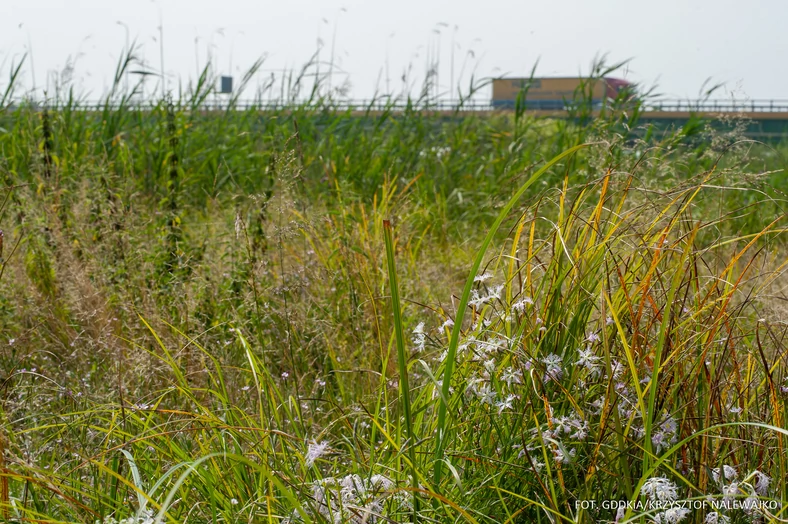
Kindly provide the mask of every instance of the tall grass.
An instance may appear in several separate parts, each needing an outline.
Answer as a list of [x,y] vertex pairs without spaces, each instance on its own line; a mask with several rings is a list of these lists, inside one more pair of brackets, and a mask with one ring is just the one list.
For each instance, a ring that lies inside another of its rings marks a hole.
[[[724,136],[698,142],[695,127],[641,140],[636,120],[615,110],[594,122],[536,120],[525,114],[442,118],[427,111],[355,115],[337,111],[329,100],[270,111],[196,112],[210,90],[208,72],[189,96],[141,109],[108,100],[100,113],[80,111],[75,101],[50,104],[43,122],[35,107],[23,104],[0,113],[3,193],[0,221],[5,247],[0,253],[0,383],[2,414],[0,500],[5,520],[56,522],[712,522],[766,522],[786,518],[781,504],[788,495],[786,454],[785,249],[783,150]],[[691,513],[633,505],[653,499],[707,501]],[[755,500],[767,503],[756,510],[712,508],[711,501]],[[604,500],[631,501],[623,511],[601,505]]]

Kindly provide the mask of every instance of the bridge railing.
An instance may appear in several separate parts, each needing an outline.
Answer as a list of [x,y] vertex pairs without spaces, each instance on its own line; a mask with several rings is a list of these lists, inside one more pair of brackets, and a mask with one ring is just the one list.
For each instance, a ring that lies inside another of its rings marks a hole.
[[[345,111],[372,111],[379,112],[386,111],[401,112],[409,109],[421,111],[489,111],[494,108],[490,100],[434,100],[370,99],[321,100],[316,102],[249,99],[241,99],[231,102],[227,99],[218,97],[205,100],[194,106],[188,100],[174,101],[175,109],[193,109],[202,111],[247,110],[274,111],[299,109]],[[152,109],[160,106],[160,102],[152,100],[134,99],[128,100],[115,99],[107,101],[83,100],[71,102],[71,108],[80,110],[99,111],[106,109],[116,110],[122,107],[146,110]],[[64,101],[50,101],[45,104],[43,102],[26,100],[22,103],[29,107],[42,109],[46,106],[51,109],[65,106]],[[15,108],[18,104],[11,104],[10,108]]]
[[[194,109],[202,111],[249,110],[272,111],[302,108],[312,110],[347,111],[402,112],[407,110],[453,112],[491,111],[501,109],[511,109],[514,105],[505,101],[475,100],[456,100],[442,99],[436,100],[368,99],[321,100],[310,104],[302,101],[284,102],[280,100],[243,99],[234,101],[231,106],[230,100],[218,98],[204,100],[199,105],[193,106],[187,100],[174,102],[178,109]],[[644,101],[642,110],[646,112],[700,112],[723,113],[788,113],[788,100],[700,100],[678,99],[659,99]],[[146,100],[127,100],[93,101],[83,100],[73,104],[71,108],[92,111],[100,111],[106,109],[117,110],[122,106],[143,110],[157,107],[157,102]],[[562,108],[553,101],[526,101],[525,110],[557,110]],[[44,105],[41,101],[25,101],[28,106],[43,109]],[[47,104],[49,108],[62,107],[64,104],[54,101]]]
[[762,112],[788,112],[788,100],[696,100],[665,99],[650,101],[646,104],[646,110],[654,111],[675,112],[751,112],[755,113]]

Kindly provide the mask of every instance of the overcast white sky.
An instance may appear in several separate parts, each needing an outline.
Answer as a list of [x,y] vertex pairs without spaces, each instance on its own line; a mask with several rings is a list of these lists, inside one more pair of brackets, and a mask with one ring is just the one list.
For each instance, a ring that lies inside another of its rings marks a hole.
[[[412,63],[411,81],[420,87],[429,54],[440,62],[438,81],[442,92],[449,92],[452,76],[451,48],[454,41],[454,83],[466,87],[475,66],[477,77],[508,75],[526,77],[538,59],[537,76],[572,75],[587,71],[595,55],[607,53],[610,61],[630,60],[628,68],[617,75],[648,85],[656,84],[666,97],[696,97],[706,79],[727,84],[718,97],[788,99],[788,68],[783,60],[788,51],[788,0],[537,0],[504,1],[363,0],[0,0],[0,89],[4,89],[12,62],[31,49],[38,94],[54,71],[61,71],[70,57],[77,60],[73,78],[79,88],[97,99],[110,83],[126,39],[126,26],[131,40],[136,39],[151,69],[160,70],[159,19],[163,20],[164,64],[171,89],[194,78],[211,50],[222,73],[231,69],[236,79],[259,57],[267,56],[258,84],[284,68],[300,68],[317,51],[319,38],[323,43],[320,60],[329,62],[333,37],[337,67],[348,73],[352,95],[358,99],[386,89],[386,62],[388,66],[390,92],[400,91],[402,72]],[[33,79],[29,60],[23,78],[25,88],[31,88]],[[335,85],[345,78],[337,73],[332,81]]]

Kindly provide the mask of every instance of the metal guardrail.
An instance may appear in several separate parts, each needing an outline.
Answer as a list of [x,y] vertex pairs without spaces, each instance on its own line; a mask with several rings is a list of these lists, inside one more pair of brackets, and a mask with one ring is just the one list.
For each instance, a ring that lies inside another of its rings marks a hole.
[[[317,110],[354,111],[386,111],[401,112],[410,109],[421,111],[490,111],[495,108],[490,101],[464,100],[413,100],[409,101],[401,99],[356,99],[332,100],[324,99],[315,101],[293,100],[288,101],[240,99],[232,102],[223,97],[207,99],[195,105],[186,100],[173,102],[175,109],[214,111],[231,109],[242,110],[278,111],[300,108]],[[149,100],[124,100],[118,99],[95,101],[84,100],[71,103],[71,109],[94,111],[101,111],[106,108],[117,109],[124,107],[147,110],[159,107],[161,102]],[[45,105],[41,102],[28,100],[23,104],[38,109],[43,109]],[[52,101],[46,105],[50,109],[67,106],[64,101]],[[10,107],[15,108],[14,103]]]
[[667,99],[650,101],[645,104],[647,110],[652,111],[707,112],[750,112],[757,113],[764,112],[768,113],[779,112],[788,112],[788,100],[743,100],[739,101],[725,100],[671,100]]
[[[451,112],[493,111],[503,109],[512,109],[514,104],[508,101],[472,100],[432,100],[374,99],[302,101],[296,100],[285,102],[278,100],[237,100],[231,103],[228,99],[207,99],[197,105],[193,105],[186,101],[175,102],[176,109],[191,109],[204,111],[245,110],[275,111],[299,108],[319,110],[350,111],[401,112],[407,110]],[[695,100],[663,99],[645,101],[640,109],[645,112],[775,113],[788,113],[788,100]],[[116,99],[108,101],[80,101],[73,104],[71,109],[94,111],[124,107],[146,110],[157,107],[159,103],[148,100],[126,100]],[[525,110],[542,110],[559,111],[563,109],[553,101],[526,101]],[[44,103],[27,101],[24,104],[43,110]],[[50,102],[47,106],[51,109],[65,106],[62,102]],[[596,103],[592,107],[599,108],[602,104]]]

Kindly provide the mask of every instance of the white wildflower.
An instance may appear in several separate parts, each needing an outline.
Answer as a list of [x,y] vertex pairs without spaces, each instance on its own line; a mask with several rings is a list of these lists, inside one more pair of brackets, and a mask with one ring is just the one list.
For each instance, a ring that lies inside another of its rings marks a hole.
[[376,474],[371,477],[370,482],[373,487],[378,490],[384,491],[389,490],[393,488],[395,484],[392,480],[385,476],[380,474]]
[[471,297],[468,302],[468,306],[477,307],[483,304],[487,301],[487,297],[480,296],[477,290],[472,290]]
[[572,429],[572,418],[564,416],[560,416],[553,419],[555,433],[558,434],[565,433],[569,433]]
[[475,276],[474,281],[474,283],[482,283],[490,279],[493,275],[489,273],[483,273],[485,274]]
[[690,513],[690,509],[682,507],[671,507],[663,512],[655,515],[653,519],[656,524],[677,524],[683,521]]
[[498,414],[501,414],[505,410],[509,410],[513,409],[513,402],[517,397],[511,394],[506,397],[505,400],[497,402],[496,406],[498,410]]
[[[494,299],[499,299],[504,286],[500,285],[493,288],[487,296],[481,296],[477,290],[472,290],[471,297],[468,302],[468,305],[475,307],[480,306]],[[486,323],[485,327],[489,326],[489,321],[483,318],[479,320],[482,324]]]
[[742,503],[742,507],[747,514],[753,515],[757,513],[759,508],[759,501],[758,497],[752,494],[746,498]]
[[553,452],[555,462],[558,463],[569,464],[576,455],[576,450],[573,448],[567,452],[561,445],[552,450]]
[[417,350],[423,350],[425,346],[426,340],[426,334],[424,328],[424,322],[420,322],[412,332],[412,342]]
[[520,300],[511,305],[511,309],[519,313],[523,313],[527,305],[532,305],[533,301],[531,298],[526,296]]
[[677,424],[674,418],[669,416],[659,424],[658,424],[651,437],[652,443],[655,449],[656,453],[660,453],[662,450],[666,449],[671,445],[676,443],[677,439]]
[[723,485],[722,489],[722,493],[724,496],[724,500],[728,500],[735,497],[739,494],[739,484],[734,482],[728,485]]
[[643,485],[641,491],[648,496],[651,501],[675,501],[678,497],[677,487],[669,479],[662,477],[654,477],[648,479]]
[[476,393],[481,402],[486,404],[493,405],[497,396],[497,392],[493,389],[487,384],[484,385],[476,389]]
[[620,362],[612,358],[611,363],[611,369],[612,375],[614,379],[619,379],[623,373],[625,369],[624,365]]
[[506,338],[500,337],[496,337],[488,342],[481,344],[481,349],[486,353],[498,352],[499,351],[508,349],[508,342]]
[[759,495],[764,496],[768,494],[769,487],[772,479],[768,476],[758,470],[754,470],[750,475],[755,477],[755,490]]
[[[316,481],[313,485],[313,498],[315,502],[316,511],[314,517],[320,516],[319,522],[329,522],[335,524],[370,524],[381,521],[379,519],[386,509],[385,499],[390,498],[395,503],[391,509],[397,513],[412,507],[412,495],[390,492],[395,486],[394,482],[387,477],[376,474],[367,479],[354,473],[338,479],[330,477]],[[294,514],[293,519],[287,522],[301,522],[300,517]]]
[[578,351],[579,358],[576,362],[576,365],[584,367],[591,375],[598,375],[600,368],[600,357],[594,354],[591,348],[583,348]]
[[[477,394],[479,384],[484,384],[486,381],[482,378],[481,378],[474,374],[472,374],[467,381],[466,394]],[[441,387],[444,382],[440,381]]]
[[730,518],[717,512],[711,512],[707,514],[703,524],[730,524]]
[[563,375],[562,364],[562,357],[556,354],[552,353],[544,357],[542,361],[545,365],[546,369],[543,381],[546,383],[551,380],[560,381]]
[[715,482],[719,483],[724,480],[734,480],[737,478],[737,474],[736,470],[732,467],[724,464],[722,468],[716,468],[712,469],[712,476]]
[[355,474],[351,474],[344,477],[338,482],[341,487],[341,494],[344,501],[354,503],[364,496],[367,490],[363,481],[359,475]]
[[503,372],[500,379],[510,387],[514,384],[522,384],[522,372],[511,367],[507,367]]
[[569,437],[576,440],[582,441],[586,439],[588,435],[588,425],[587,421],[582,421],[581,425],[577,426],[575,430]]
[[305,462],[306,466],[310,468],[314,465],[315,461],[327,453],[328,447],[328,443],[324,441],[319,443],[313,441],[313,442],[308,445],[307,453],[305,457]]
[[556,417],[554,420],[554,431],[556,435],[560,435],[561,433],[570,434],[570,438],[577,440],[584,440],[588,434],[588,423],[575,415],[567,416]]

